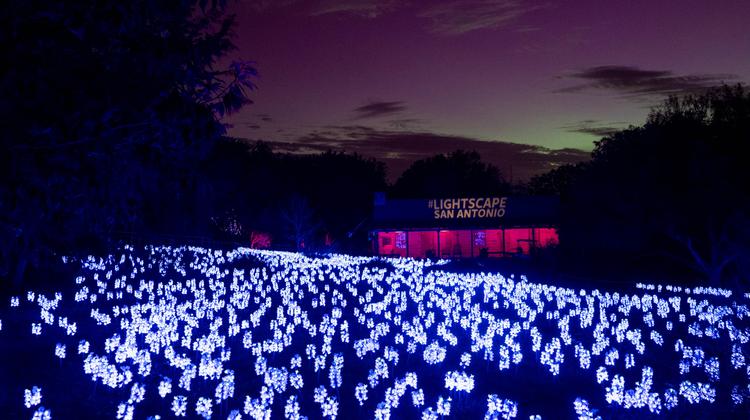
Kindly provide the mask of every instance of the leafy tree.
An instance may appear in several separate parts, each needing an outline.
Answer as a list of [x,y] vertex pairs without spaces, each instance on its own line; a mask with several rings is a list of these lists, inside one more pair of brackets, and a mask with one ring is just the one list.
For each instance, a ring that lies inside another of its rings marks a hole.
[[525,187],[527,192],[534,195],[551,195],[566,196],[570,190],[571,186],[580,175],[586,169],[586,163],[580,163],[576,164],[566,164],[542,174],[534,176]]
[[418,160],[407,169],[394,184],[392,191],[393,195],[399,197],[421,198],[436,197],[456,197],[469,195],[492,194],[504,194],[510,190],[510,186],[503,178],[498,168],[490,164],[482,162],[479,154],[474,151],[469,152],[458,150],[449,154],[440,154],[426,159]]
[[363,250],[366,240],[366,231],[360,228],[372,213],[373,198],[376,191],[384,191],[386,187],[385,174],[385,167],[383,163],[354,154],[336,153],[330,151],[319,155],[297,156],[287,156],[290,162],[284,166],[293,169],[294,183],[291,189],[307,195],[310,199],[310,204],[320,218],[321,228],[336,240],[333,246],[340,251],[344,248],[353,252],[358,247]]
[[[254,233],[268,233],[274,246],[288,245],[295,249],[297,243],[295,230],[308,231],[305,235],[305,250],[316,249],[322,236],[326,235],[334,240],[325,247],[357,252],[367,249],[367,231],[361,227],[372,212],[373,192],[386,189],[385,170],[383,163],[354,154],[330,152],[306,155],[274,153],[268,144],[260,142],[252,144],[240,139],[222,139],[216,146],[202,167],[204,178],[214,186],[207,204],[212,215],[220,220],[222,215],[234,214],[242,227],[244,238]],[[314,230],[289,227],[298,224],[299,215],[309,215],[303,225],[315,226]]]
[[0,58],[5,64],[0,71],[0,88],[5,96],[0,103],[0,224],[0,274],[12,275],[18,282],[29,265],[54,252],[70,252],[84,240],[100,240],[122,230],[174,230],[190,226],[192,209],[199,213],[200,191],[207,190],[193,174],[193,170],[224,131],[218,117],[245,104],[256,70],[247,62],[234,62],[224,69],[216,64],[233,46],[230,39],[233,18],[225,14],[223,1],[194,0],[77,2],[8,0],[0,5]]
[[750,222],[750,180],[745,161],[750,149],[750,95],[740,86],[725,86],[698,96],[672,97],[653,110],[645,124],[616,133],[597,142],[591,161],[585,165],[570,186],[566,222],[562,225],[561,243],[590,260],[593,255],[604,253],[621,258],[666,257],[684,267],[690,267],[714,284],[733,279],[738,280],[748,267]]

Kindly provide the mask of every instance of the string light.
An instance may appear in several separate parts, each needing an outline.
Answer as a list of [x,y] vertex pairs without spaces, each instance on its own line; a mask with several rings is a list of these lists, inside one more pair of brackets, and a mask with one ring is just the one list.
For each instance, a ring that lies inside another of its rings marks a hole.
[[489,394],[487,400],[487,410],[485,415],[485,419],[496,419],[500,418],[505,419],[511,419],[516,417],[518,413],[518,404],[512,400],[499,398],[496,394]]
[[196,413],[206,419],[210,419],[212,415],[212,402],[210,398],[200,397],[196,403]]
[[473,375],[468,375],[464,372],[450,371],[445,374],[445,387],[450,390],[455,391],[459,391],[470,392],[474,387],[474,379]]
[[40,406],[34,413],[32,417],[32,420],[51,420],[51,411],[47,409],[46,409],[42,406]]
[[180,395],[174,397],[171,406],[171,410],[175,416],[180,417],[185,417],[187,410],[187,397]]
[[34,385],[31,390],[27,389],[24,390],[24,405],[28,408],[35,406],[40,404],[42,399],[41,388]]

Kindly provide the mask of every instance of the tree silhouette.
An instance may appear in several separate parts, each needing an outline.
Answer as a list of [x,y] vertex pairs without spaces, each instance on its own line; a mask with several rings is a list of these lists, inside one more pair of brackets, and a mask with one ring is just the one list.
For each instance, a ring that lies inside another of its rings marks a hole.
[[263,232],[269,234],[275,246],[288,245],[295,248],[296,241],[288,219],[282,215],[291,216],[294,198],[304,198],[305,206],[315,215],[316,235],[306,235],[305,246],[306,250],[317,249],[322,236],[328,235],[333,241],[325,246],[329,249],[334,248],[339,251],[362,252],[368,248],[367,231],[363,228],[372,211],[373,192],[385,190],[386,186],[384,164],[355,154],[327,152],[319,154],[303,155],[276,153],[266,144],[261,142],[251,144],[239,139],[224,139],[216,144],[215,148],[203,165],[203,178],[213,186],[206,203],[212,215],[217,216],[233,211],[245,232]]
[[566,196],[574,182],[586,168],[586,163],[573,164],[563,165],[550,171],[533,177],[526,186],[527,192],[534,195],[555,195]]
[[309,247],[310,241],[316,232],[320,227],[320,223],[315,220],[313,210],[310,206],[308,200],[303,196],[296,194],[292,194],[289,198],[285,207],[281,212],[281,216],[287,232],[287,237],[292,243],[295,250],[299,251]]
[[470,152],[459,150],[446,155],[440,154],[429,158],[416,161],[401,175],[392,188],[392,194],[396,197],[421,198],[438,197],[456,197],[483,194],[506,194],[510,189],[509,184],[503,179],[499,169],[492,165],[482,162],[479,154],[474,151]]
[[223,69],[215,64],[233,47],[230,38],[233,19],[224,14],[224,2],[203,0],[73,2],[8,0],[0,5],[0,24],[3,28],[0,49],[1,62],[9,64],[0,73],[2,125],[0,132],[0,258],[0,272],[20,280],[28,264],[38,262],[42,256],[74,249],[81,240],[103,239],[118,230],[157,229],[171,230],[189,227],[192,209],[199,211],[199,182],[193,170],[224,131],[218,117],[245,105],[255,71],[249,63],[236,62]]
[[669,98],[661,106],[654,108],[645,124],[618,132],[597,142],[591,161],[575,169],[570,168],[559,171],[577,172],[572,182],[568,181],[565,215],[561,235],[561,244],[576,251],[585,260],[591,260],[604,253],[624,260],[660,256],[696,271],[713,284],[742,277],[740,273],[748,273],[750,202],[750,180],[745,160],[750,147],[750,95],[740,86],[724,86],[701,95]]

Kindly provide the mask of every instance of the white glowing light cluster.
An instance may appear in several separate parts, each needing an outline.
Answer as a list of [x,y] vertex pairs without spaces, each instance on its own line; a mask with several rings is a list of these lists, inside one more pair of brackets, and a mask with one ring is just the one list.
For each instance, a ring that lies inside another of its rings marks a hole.
[[167,378],[165,378],[159,382],[158,390],[159,396],[163,398],[165,397],[172,392],[172,383],[171,379]]
[[581,398],[577,398],[574,402],[574,411],[578,416],[579,420],[601,420],[601,417],[596,415],[596,410],[590,408],[587,400]]
[[474,375],[468,375],[464,372],[449,371],[445,376],[445,387],[453,391],[461,391],[470,392],[474,387]]
[[187,411],[187,397],[181,395],[175,396],[172,402],[171,406],[171,410],[176,417],[182,417],[186,415]]
[[28,408],[35,406],[40,404],[42,399],[41,388],[37,387],[38,386],[33,386],[31,390],[27,389],[24,390],[24,405]]
[[66,346],[67,345],[58,343],[55,347],[55,351],[54,353],[58,358],[63,359],[66,357]]
[[32,417],[32,420],[51,420],[51,411],[42,406],[40,406],[34,413]]
[[[539,411],[495,394],[494,384],[531,366],[553,383],[566,383],[570,375],[583,376],[594,387],[571,397],[574,414],[586,419],[642,413],[656,414],[729,400],[740,413],[750,405],[750,369],[747,362],[750,338],[748,294],[723,289],[639,284],[634,291],[607,291],[564,288],[485,272],[458,273],[440,270],[445,261],[370,258],[341,255],[305,256],[301,254],[243,249],[223,251],[194,247],[124,247],[113,255],[64,260],[81,266],[71,293],[47,295],[33,291],[10,298],[11,313],[28,313],[31,321],[20,328],[33,340],[51,339],[55,363],[81,367],[84,374],[117,398],[113,418],[133,418],[148,398],[163,400],[169,416],[249,418],[349,418],[355,409],[383,419],[405,415],[404,406],[426,419],[462,415],[462,409],[487,403],[486,418],[511,418]],[[51,414],[41,404],[41,388],[34,387],[24,392],[24,405],[39,419]]]
[[367,385],[363,383],[359,383],[355,388],[355,396],[358,401],[360,406],[362,406],[367,399],[367,394],[368,390]]
[[507,399],[502,399],[494,394],[490,394],[487,399],[487,411],[485,415],[485,419],[511,419],[516,417],[518,413],[518,405],[515,401]]
[[429,364],[437,364],[441,362],[445,359],[446,352],[445,348],[441,347],[435,340],[431,344],[426,347],[423,353],[423,357],[425,361]]
[[210,419],[212,415],[212,402],[210,398],[200,397],[196,403],[196,413],[201,416],[207,419]]

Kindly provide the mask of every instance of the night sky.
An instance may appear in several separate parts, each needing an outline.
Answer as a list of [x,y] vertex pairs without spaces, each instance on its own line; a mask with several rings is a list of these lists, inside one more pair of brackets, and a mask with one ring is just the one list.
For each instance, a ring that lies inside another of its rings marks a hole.
[[325,0],[309,1],[277,0],[254,1],[242,0],[232,6],[237,18],[235,59],[255,60],[259,73],[258,90],[251,95],[255,103],[228,118],[230,136],[272,142],[277,150],[301,153],[331,149],[355,152],[387,161],[391,180],[415,159],[460,148],[478,150],[485,159],[499,166],[506,176],[521,180],[560,164],[587,158],[595,140],[611,131],[643,122],[650,108],[669,94],[695,93],[715,84],[750,82],[750,1],[633,0],[625,1],[580,1],[446,0],[422,1]]

